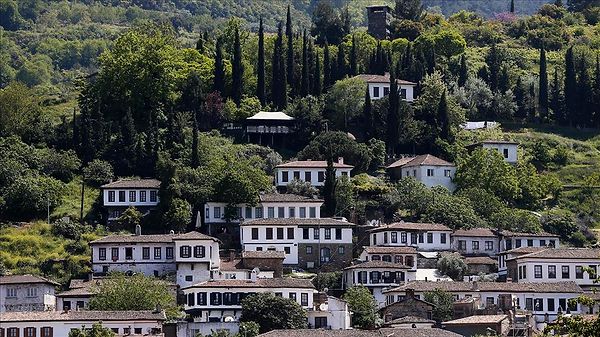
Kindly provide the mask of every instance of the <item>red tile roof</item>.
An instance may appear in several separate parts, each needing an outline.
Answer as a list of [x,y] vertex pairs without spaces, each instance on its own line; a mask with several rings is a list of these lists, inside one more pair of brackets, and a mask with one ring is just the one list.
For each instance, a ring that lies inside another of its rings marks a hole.
[[289,225],[306,226],[355,226],[355,224],[347,221],[339,220],[331,218],[263,218],[261,219],[256,219],[248,220],[240,224],[240,226],[254,226],[258,225],[265,226]]
[[43,277],[27,274],[23,275],[12,275],[0,276],[0,285],[13,284],[44,284],[59,285],[58,283],[50,280]]
[[454,164],[429,154],[420,155],[415,157],[408,157],[402,158],[395,162],[391,164],[387,167],[388,169],[392,168],[401,167],[427,166],[454,166]]
[[422,223],[404,222],[402,221],[382,226],[369,230],[372,232],[378,232],[392,230],[397,230],[420,231],[452,231],[450,228],[442,224],[426,223]]
[[393,269],[410,269],[411,267],[402,264],[384,261],[366,261],[368,262],[364,262],[360,263],[344,268],[344,270],[357,269],[378,269],[382,268]]
[[496,237],[496,235],[491,229],[487,228],[475,228],[471,229],[465,230],[460,229],[455,231],[453,235],[454,237],[458,236],[469,237]]
[[[389,73],[384,74],[386,75],[370,74],[360,74],[355,77],[358,78],[368,83],[390,83],[390,78]],[[397,83],[403,85],[409,85],[416,86],[417,84],[413,82],[408,81],[399,79],[397,79]]]
[[364,247],[364,251],[368,254],[416,254],[417,252],[416,248],[412,247],[400,246],[395,247],[393,246],[368,246]]
[[125,189],[130,188],[134,189],[141,188],[156,189],[160,188],[161,182],[156,179],[123,179],[103,185],[100,187],[104,189],[110,188],[119,189]]
[[[294,161],[282,164],[276,166],[276,168],[327,168],[327,161],[307,160],[303,161]],[[351,169],[355,167],[351,165],[334,162],[333,164],[334,168],[347,168]]]
[[198,288],[297,288],[314,289],[314,286],[311,281],[306,279],[286,278],[260,278],[255,281],[236,279],[230,279],[212,280],[203,282],[189,286],[183,289]]

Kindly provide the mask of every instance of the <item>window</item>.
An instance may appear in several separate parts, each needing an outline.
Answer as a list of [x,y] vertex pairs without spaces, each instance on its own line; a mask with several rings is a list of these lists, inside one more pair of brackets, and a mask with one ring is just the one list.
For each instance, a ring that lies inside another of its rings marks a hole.
[[434,175],[434,170],[432,169],[427,169],[427,176],[429,177],[433,177]]
[[140,194],[140,200],[138,201],[142,202],[146,202],[147,200],[147,192],[145,191],[141,191],[139,192]]
[[157,202],[157,191],[150,191],[150,202]]
[[303,238],[304,240],[308,240],[309,238],[309,228],[304,228],[302,229],[303,233]]
[[374,98],[378,98],[380,95],[379,91],[379,87],[373,87],[373,96]]
[[583,279],[583,267],[581,266],[575,266],[575,273],[576,279]]
[[558,310],[562,311],[564,312],[567,308],[567,300],[563,298],[562,298],[560,299],[559,300],[559,306]]
[[385,96],[389,95],[390,88],[388,87],[383,87],[383,95]]
[[535,265],[534,268],[534,278],[542,279],[542,266],[540,265]]
[[267,218],[274,218],[275,216],[275,211],[274,207],[268,207],[267,210]]
[[115,191],[108,191],[108,201],[110,202],[114,202],[115,200]]
[[492,241],[485,241],[485,250],[488,251],[493,251],[494,247],[494,242]]
[[423,233],[419,233],[418,235],[418,239],[419,243],[424,243],[424,235]]
[[406,99],[407,95],[407,93],[406,89],[400,89],[400,96],[402,99]]
[[320,232],[319,228],[314,228],[313,231],[313,235],[315,240],[318,240],[320,237]]
[[335,231],[335,239],[337,240],[341,240],[342,238],[342,229],[340,228],[336,228]]
[[284,247],[284,250],[285,254],[290,254],[291,252],[291,251],[290,247]]
[[345,253],[345,247],[343,246],[339,246],[338,249],[338,254],[340,255],[344,255]]
[[259,236],[259,232],[258,228],[252,228],[251,231],[251,236],[252,240],[258,240]]
[[300,180],[300,172],[298,171],[294,171],[293,174],[294,179],[296,180]]
[[504,158],[508,158],[509,156],[509,150],[507,149],[503,149],[503,154]]
[[284,238],[284,229],[282,228],[277,228],[277,240],[283,240]]
[[407,241],[407,234],[408,233],[404,232],[399,233],[402,235],[400,235],[401,239],[401,243],[406,243]]
[[295,215],[295,207],[289,207],[288,212],[289,213],[288,216],[289,218],[293,218],[297,217]]
[[205,218],[208,219],[210,218],[210,209],[207,207],[205,211]]
[[17,289],[15,288],[7,288],[6,291],[6,297],[9,298],[16,298],[17,296]]
[[433,242],[433,233],[427,233],[427,242],[428,244],[432,244]]
[[245,218],[247,219],[251,219],[252,217],[252,208],[250,207],[245,207]]
[[479,250],[479,241],[472,241],[472,250]]
[[194,257],[197,258],[204,258],[205,256],[205,247],[200,245],[196,245],[198,246],[194,246]]
[[278,213],[277,217],[280,218],[285,218],[285,208],[283,207],[278,207]]
[[173,259],[173,247],[166,247],[166,258],[169,259]]
[[305,172],[305,177],[304,181],[306,182],[310,182],[312,181],[312,177],[311,172]]
[[24,329],[24,337],[35,337],[36,335],[36,328],[32,327],[28,327]]
[[162,248],[160,247],[155,247],[154,250],[154,259],[161,259],[162,257]]
[[309,210],[309,217],[312,218],[316,218],[316,207],[310,207]]
[[388,242],[388,233],[386,232],[382,233],[384,234],[383,237],[384,244],[387,244]]
[[288,182],[289,180],[288,171],[282,171],[282,182]]
[[142,334],[142,328],[134,328],[134,333],[137,334]]
[[181,246],[180,249],[180,256],[183,258],[187,258],[191,257],[191,246],[187,246],[187,245],[185,246]]
[[534,244],[532,239],[528,239],[527,242],[527,246],[529,247],[533,247]]
[[411,244],[416,244],[417,242],[417,234],[415,233],[411,233]]
[[590,270],[588,272],[590,280],[591,279],[596,278],[597,274],[597,266],[595,265],[590,265],[588,266]]
[[267,228],[266,231],[266,239],[268,240],[272,240],[273,238],[273,229],[271,228]]
[[318,174],[318,182],[324,182],[325,178],[325,172],[323,171],[319,171]]
[[125,257],[128,261],[129,260],[133,259],[133,248],[127,247],[125,249]]
[[306,208],[304,207],[300,207],[299,210],[299,217],[302,218],[306,218]]
[[461,250],[466,250],[466,240],[459,240],[458,243],[458,249]]
[[526,300],[525,309],[528,310],[532,311],[533,309],[533,299],[531,298],[526,298]]
[[129,328],[123,328],[123,333],[126,335],[130,335],[131,333],[131,328],[127,327]]
[[567,279],[570,278],[570,270],[569,266],[563,266],[561,267],[562,273],[562,277],[563,279]]
[[19,329],[17,328],[8,328],[7,331],[7,337],[18,337],[19,335]]
[[223,294],[223,304],[226,305],[231,305],[235,303],[236,302],[236,298],[237,296],[233,293],[229,292],[227,292]]
[[214,207],[214,212],[213,210],[214,218],[216,219],[220,219],[221,217],[221,208],[219,207]]
[[440,233],[440,241],[442,244],[446,244],[446,233]]
[[112,248],[111,250],[111,254],[112,260],[118,260],[119,258],[119,249],[117,248]]
[[150,247],[142,247],[142,259],[146,260],[150,259]]
[[494,297],[486,297],[486,307],[492,307],[494,304]]
[[53,328],[51,327],[42,327],[41,330],[41,337],[52,337],[53,335]]
[[547,310],[552,312],[555,311],[555,300],[552,298],[548,298],[547,301]]
[[297,294],[293,292],[291,292],[288,294],[288,298],[292,300],[296,301],[297,297]]
[[106,260],[106,248],[99,248],[98,255],[99,253],[99,260]]
[[417,171],[415,168],[413,171],[413,176],[416,177],[417,175]]
[[201,293],[197,293],[197,304],[200,305],[206,305],[207,301],[207,296],[206,292],[199,292]]
[[326,247],[322,247],[320,251],[320,260],[323,264],[325,261],[325,263],[330,261],[331,253],[330,249]]
[[537,299],[534,299],[534,310],[537,311],[543,311],[544,309],[543,299],[539,298],[535,298]]
[[326,240],[330,240],[331,238],[331,228],[325,228],[324,230],[325,238]]
[[381,260],[381,256],[379,255],[373,255],[372,257],[372,261],[379,261]]
[[548,278],[556,279],[556,266],[550,265],[548,267]]
[[342,178],[343,177],[347,177],[348,176],[348,172],[344,171],[342,172],[341,173]]
[[289,240],[294,239],[294,228],[288,228],[287,231],[287,239]]
[[256,207],[255,210],[255,218],[259,219],[262,218],[263,218],[263,208],[261,207]]
[[129,194],[129,201],[132,202],[136,202],[136,191],[130,191]]
[[210,301],[211,305],[221,305],[221,293],[217,293],[215,292],[210,294]]
[[119,191],[119,202],[125,202],[125,191]]
[[313,251],[312,246],[306,246],[306,254],[309,255],[313,253]]
[[191,293],[187,295],[187,305],[190,306],[195,306],[195,297],[193,293]]
[[393,243],[397,243],[397,232],[391,232],[391,242]]
[[540,242],[540,247],[545,247],[546,245],[546,240],[541,239]]
[[515,248],[517,248],[521,247],[521,240],[519,239],[515,239]]
[[301,293],[301,306],[308,306],[308,293]]
[[451,170],[444,170],[444,177],[451,177]]

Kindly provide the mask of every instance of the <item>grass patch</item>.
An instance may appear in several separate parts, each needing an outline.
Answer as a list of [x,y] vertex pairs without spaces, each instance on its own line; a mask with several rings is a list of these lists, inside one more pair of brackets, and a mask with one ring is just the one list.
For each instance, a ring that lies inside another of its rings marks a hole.
[[[65,217],[80,220],[81,194],[81,177],[78,176],[66,185],[67,189],[65,194],[62,199],[60,204],[55,208],[51,214],[51,218],[54,219]],[[84,219],[95,208],[95,204],[99,199],[101,193],[99,189],[86,185],[84,195],[84,213],[83,211]]]

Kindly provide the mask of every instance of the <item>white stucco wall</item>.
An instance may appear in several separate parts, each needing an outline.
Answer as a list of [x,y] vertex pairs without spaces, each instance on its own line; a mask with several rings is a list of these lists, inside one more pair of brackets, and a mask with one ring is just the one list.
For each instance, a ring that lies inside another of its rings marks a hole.
[[[306,202],[295,202],[291,203],[283,202],[268,202],[260,203],[253,207],[245,204],[236,205],[236,207],[241,208],[241,217],[245,220],[249,220],[269,217],[269,209],[273,210],[273,218],[280,218],[280,207],[283,208],[283,215],[281,218],[301,218],[300,213],[302,207],[304,210],[305,218],[310,218],[310,208],[314,209],[315,215],[316,218],[320,218],[320,208],[323,203],[322,201],[308,201]],[[205,206],[204,219],[206,223],[226,223],[226,221],[223,217],[225,208],[227,204],[223,202],[208,202]],[[215,215],[215,208],[218,208],[221,216],[217,217]],[[233,222],[237,222],[239,220],[233,220]],[[250,212],[246,211],[248,207]],[[262,213],[262,218],[259,214]],[[294,213],[292,217],[292,212]]]
[[[390,84],[388,83],[368,83],[369,90],[369,94],[372,100],[377,100],[385,97],[384,90],[388,90],[389,92]],[[404,100],[408,102],[414,102],[414,86],[410,85],[399,85],[399,93],[404,89],[406,93],[406,97]],[[375,93],[377,87],[378,93],[377,97]]]
[[[434,166],[424,165],[422,166],[414,166],[404,167],[401,169],[402,177],[413,177],[427,186],[427,187],[442,186],[452,192],[456,187],[452,180],[453,180],[456,172],[456,166]],[[428,175],[429,171],[433,175]]]
[[[56,302],[55,289],[51,284],[34,283],[32,284],[0,284],[0,312],[13,311],[39,311],[54,310]],[[11,293],[16,290],[16,297],[8,297],[8,289],[11,289]],[[29,291],[29,295],[36,295],[34,296],[28,296],[28,289],[35,289]]]
[[[485,149],[493,149],[498,151],[502,155],[506,162],[513,163],[517,163],[518,159],[518,144],[500,143],[487,143],[483,142],[481,146]],[[505,151],[506,149],[508,152],[505,156]]]
[[[290,168],[287,167],[283,168],[276,168],[275,173],[276,180],[275,182],[276,186],[280,187],[284,187],[288,185],[288,183],[294,180],[294,172],[299,172],[299,181],[306,181],[306,173],[310,171],[310,181],[311,185],[317,187],[321,187],[324,185],[324,181],[318,181],[318,173],[322,171],[324,175],[327,168]],[[336,177],[340,177],[344,175],[351,177],[351,168],[336,168]],[[286,181],[283,180],[283,172],[288,172],[288,180]]]
[[[452,248],[462,254],[485,254],[489,256],[494,256],[498,253],[499,247],[499,239],[496,237],[483,237],[461,236],[457,236],[453,235],[452,244]],[[466,249],[459,249],[459,245],[460,241],[465,241],[466,245]],[[487,242],[491,242],[493,246],[491,250],[487,248]],[[474,241],[478,243],[479,249],[474,249],[473,245]]]
[[[417,243],[413,244],[411,241],[411,233],[415,233],[399,230],[390,230],[373,233],[371,233],[370,244],[373,246],[408,246],[415,247],[419,250],[428,251],[432,251],[451,250],[451,231],[423,231],[423,242],[419,242],[417,235]],[[433,241],[428,244],[427,237],[428,232],[433,234]],[[397,232],[397,242],[392,242],[392,232]],[[407,242],[402,242],[402,232],[406,233]],[[446,239],[445,243],[442,243],[441,235],[445,233]],[[387,232],[387,243],[385,238]]]

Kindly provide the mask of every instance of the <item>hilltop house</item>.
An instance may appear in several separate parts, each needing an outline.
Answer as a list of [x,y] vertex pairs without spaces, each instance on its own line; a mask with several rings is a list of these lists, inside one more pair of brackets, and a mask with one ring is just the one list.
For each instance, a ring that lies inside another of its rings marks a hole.
[[398,160],[386,167],[387,172],[392,180],[399,180],[405,177],[412,177],[429,187],[442,186],[446,188],[450,191],[454,191],[455,186],[452,180],[456,172],[456,165],[429,154],[412,157],[405,157]]
[[289,134],[293,132],[294,118],[282,112],[269,112],[261,111],[246,119],[245,124],[245,131],[248,142],[267,146],[284,145],[285,141]]
[[472,150],[476,148],[492,149],[498,151],[503,157],[505,161],[512,164],[516,164],[518,160],[518,143],[516,142],[500,140],[487,140],[476,143],[467,146],[467,149]]
[[490,228],[474,228],[473,229],[463,230],[456,230],[452,235],[452,248],[463,255],[482,255],[495,256],[499,250],[499,238]]
[[[293,180],[298,180],[308,182],[315,187],[323,187],[325,180],[325,176],[327,165],[327,161],[320,161],[307,160],[303,161],[294,161],[278,165],[275,168],[275,187],[284,188]],[[355,167],[344,163],[344,159],[340,157],[337,162],[332,163],[336,172],[336,177],[340,177],[345,176],[350,178],[352,169]]]
[[[361,74],[354,77],[363,81],[367,84],[371,100],[377,100],[389,95],[390,87],[390,73],[385,73],[384,75],[370,74]],[[417,84],[412,82],[399,79],[397,79],[399,96],[403,100],[410,103],[414,101],[414,90]]]
[[0,317],[4,318],[5,312],[29,312],[54,310],[56,302],[55,289],[59,284],[50,280],[38,276],[28,275],[8,275],[6,276],[0,276]]
[[119,218],[124,210],[131,206],[139,210],[141,213],[146,214],[155,209],[159,203],[159,190],[161,182],[155,179],[124,179],[106,184],[101,186],[102,193],[103,205],[108,213],[108,222],[114,221]]
[[451,250],[451,238],[452,230],[446,226],[441,224],[425,223],[414,223],[401,221],[401,222],[394,223],[377,227],[369,231],[371,239],[370,246],[405,246],[414,247],[419,251],[447,251]]
[[366,286],[371,292],[379,307],[385,306],[385,297],[382,290],[400,285],[406,281],[416,279],[416,271],[411,267],[398,263],[374,260],[358,263],[348,267],[343,270],[343,283],[345,290],[358,285]]

